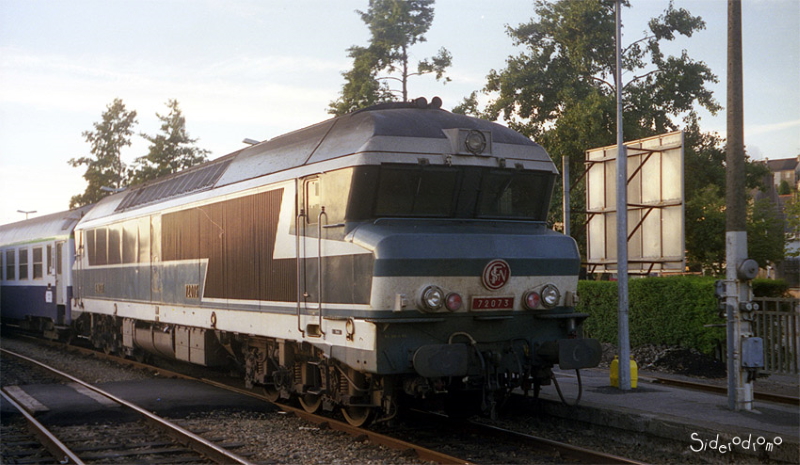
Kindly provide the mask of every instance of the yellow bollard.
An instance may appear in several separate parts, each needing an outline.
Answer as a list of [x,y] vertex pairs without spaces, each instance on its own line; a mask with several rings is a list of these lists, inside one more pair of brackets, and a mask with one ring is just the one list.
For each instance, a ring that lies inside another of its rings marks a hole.
[[[615,356],[610,366],[610,382],[611,386],[615,387],[619,387],[619,363],[618,356]],[[630,380],[631,388],[637,388],[638,380],[638,366],[631,356],[630,363]]]

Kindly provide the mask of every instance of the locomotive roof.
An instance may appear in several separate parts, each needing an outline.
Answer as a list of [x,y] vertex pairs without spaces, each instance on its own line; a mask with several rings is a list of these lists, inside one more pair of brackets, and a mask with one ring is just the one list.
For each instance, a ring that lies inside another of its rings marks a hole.
[[405,154],[410,162],[417,163],[418,155],[427,154],[440,156],[454,154],[451,142],[453,130],[477,130],[489,135],[493,158],[537,162],[539,168],[554,172],[556,168],[543,148],[526,137],[504,126],[485,120],[452,113],[438,108],[438,104],[429,105],[423,98],[415,102],[383,104],[341,116],[268,140],[178,173],[137,186],[133,186],[117,197],[112,206],[108,201],[102,201],[100,211],[93,211],[91,216],[99,216],[131,209],[161,201],[236,183],[302,166],[324,162],[351,155],[362,155],[357,164],[379,164],[382,154]]
[[60,239],[66,239],[71,235],[75,226],[88,210],[92,208],[91,205],[76,209],[45,215],[0,226],[0,246],[18,245],[45,240]]

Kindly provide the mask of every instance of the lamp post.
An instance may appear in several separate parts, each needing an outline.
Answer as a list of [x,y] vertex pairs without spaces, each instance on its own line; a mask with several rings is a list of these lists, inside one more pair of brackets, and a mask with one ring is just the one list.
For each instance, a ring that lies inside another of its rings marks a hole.
[[29,211],[21,210],[17,210],[18,213],[22,213],[26,215],[26,220],[28,219],[29,215],[30,214],[34,214],[38,212],[35,210]]

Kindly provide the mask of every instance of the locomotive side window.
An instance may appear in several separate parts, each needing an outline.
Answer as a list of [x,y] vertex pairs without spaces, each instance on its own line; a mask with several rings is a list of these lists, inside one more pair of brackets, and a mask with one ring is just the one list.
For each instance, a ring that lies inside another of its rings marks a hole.
[[19,248],[19,280],[25,280],[29,279],[28,268],[28,248]]
[[325,210],[323,225],[341,223],[344,219],[352,183],[353,169],[347,168],[324,173],[320,175],[308,178],[303,181],[303,207],[306,213],[308,224],[318,224],[323,206]]
[[317,224],[321,209],[321,204],[320,185],[319,178],[313,178],[305,181],[306,217],[309,224]]
[[43,279],[43,247],[37,247],[32,249],[32,261],[33,279]]
[[541,221],[546,220],[547,208],[552,187],[552,177],[544,173],[499,170],[495,170],[484,174],[482,180],[477,212],[478,217],[511,218],[523,218]]
[[132,221],[126,221],[122,227],[122,263],[136,263],[138,258],[137,245],[138,233],[136,220]]
[[108,257],[107,264],[121,264],[121,230],[119,226],[112,226],[108,228]]
[[15,259],[15,250],[11,249],[6,250],[6,263],[5,261],[6,267],[6,280],[15,280],[15,270],[16,266]]
[[459,170],[455,168],[410,166],[383,166],[380,173],[375,212],[376,216],[408,216],[447,217],[453,214],[459,175]]
[[107,238],[107,232],[106,228],[99,228],[95,230],[95,251],[96,265],[107,265],[107,245],[108,247]]

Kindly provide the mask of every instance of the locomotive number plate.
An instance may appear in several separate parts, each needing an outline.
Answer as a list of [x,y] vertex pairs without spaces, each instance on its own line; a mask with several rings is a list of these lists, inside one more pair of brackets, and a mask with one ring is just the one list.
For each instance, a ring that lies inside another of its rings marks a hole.
[[512,310],[514,307],[514,296],[507,296],[505,297],[472,297],[471,302],[471,310]]

